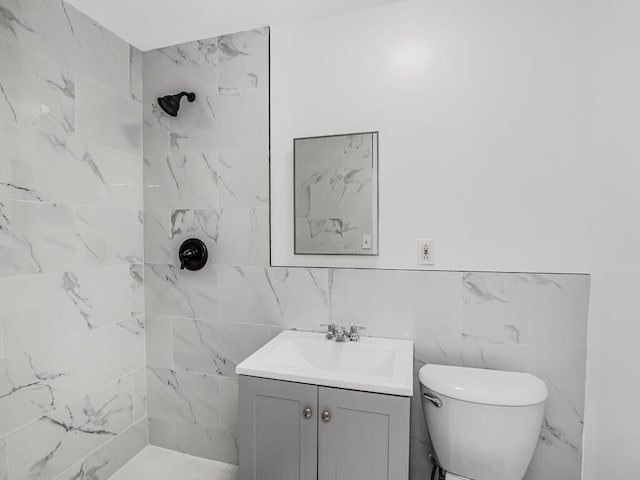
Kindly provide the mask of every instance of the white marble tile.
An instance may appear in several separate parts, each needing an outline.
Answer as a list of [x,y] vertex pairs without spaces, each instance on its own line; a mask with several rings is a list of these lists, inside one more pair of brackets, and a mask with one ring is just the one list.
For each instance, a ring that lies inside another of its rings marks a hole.
[[129,82],[129,49],[125,42],[65,2],[53,0],[37,0],[25,2],[18,0],[3,0],[3,7],[6,11],[3,15],[7,20],[0,24],[0,36],[18,41],[22,47],[37,51],[44,56],[71,70],[88,76],[116,90],[123,95],[128,94]]
[[237,378],[228,378],[222,384],[222,393],[220,401],[220,420],[217,428],[230,432],[238,432],[239,426],[239,386]]
[[[170,137],[170,121],[168,116],[163,113],[161,109],[157,104],[156,99],[144,94],[143,106],[142,104],[143,114],[143,150],[145,157],[165,157],[169,155],[170,151],[169,145]],[[144,93],[146,93],[148,88],[145,81]]]
[[[212,105],[217,123],[214,129],[210,129],[209,133],[218,149],[223,150],[252,148],[267,149],[269,144],[268,88],[263,87],[241,91],[233,94],[216,96]],[[175,141],[181,147],[187,144],[186,140]]]
[[[199,209],[195,210],[172,210],[170,218],[171,228],[171,251],[177,253],[179,248],[183,241],[189,238],[195,237],[199,238],[208,244],[212,255],[211,260],[217,263],[221,256],[218,246],[219,238],[219,227],[221,212],[217,210],[210,210]],[[177,263],[174,259],[172,263]]]
[[213,428],[207,428],[187,423],[176,421],[174,425],[175,433],[176,449],[181,452],[200,457],[236,465],[238,464],[239,451],[238,438],[237,433]]
[[222,128],[216,112],[217,96],[205,93],[214,85],[207,85],[207,87],[194,90],[196,94],[196,100],[192,103],[185,102],[178,117],[170,119],[170,136],[169,141],[171,154],[177,156],[190,153],[195,154],[202,152],[212,151],[218,149],[218,133]]
[[173,422],[174,421],[148,417],[149,441],[151,445],[168,449],[176,450],[175,441],[175,431]]
[[[580,478],[579,474],[582,457],[582,441],[584,417],[586,363],[586,350],[550,347],[538,347],[537,353],[536,375],[545,381],[550,393],[545,406],[545,419],[540,436],[538,448],[527,476],[527,480],[542,479],[548,462],[552,462],[554,472],[567,472],[567,478]],[[550,448],[556,452],[548,451]]]
[[143,213],[138,210],[130,210],[94,207],[76,208],[76,233],[78,245],[78,259],[81,264],[94,265],[108,265],[124,263],[143,263]]
[[217,96],[213,99],[198,97],[197,101],[182,108],[178,118],[171,121],[169,144],[171,155],[178,158],[182,155],[187,154],[197,155],[201,152],[214,151],[219,144],[219,138],[223,128],[214,111],[217,106]]
[[144,215],[144,247],[145,261],[148,263],[173,263],[175,259],[173,252],[171,238],[171,210],[145,210]]
[[160,96],[177,93],[181,91],[193,91],[197,93],[202,90],[209,94],[215,93],[217,86],[217,38],[211,38],[181,44],[149,51],[143,53],[143,71],[144,93],[147,100],[152,100]]
[[414,343],[414,355],[416,360],[422,363],[431,363],[444,365],[459,366],[463,366],[462,349],[462,339],[459,335],[455,336],[444,337],[426,335],[422,336],[417,336],[413,339]]
[[539,441],[533,457],[526,474],[523,480],[545,480],[549,478],[551,474],[556,478],[564,480],[579,480],[582,478],[581,471],[581,458],[569,447],[559,447],[553,431],[548,430],[547,426],[545,425],[541,434],[543,439]]
[[198,271],[183,270],[172,265],[156,264],[146,264],[145,269],[145,286],[146,308],[147,314],[214,320],[218,318],[218,285],[215,267],[210,261],[204,268]]
[[[0,320],[2,320],[6,356],[13,355],[54,341],[78,334],[88,332],[100,326],[112,324],[131,318],[131,278],[128,266],[90,268],[60,273],[0,279]],[[33,298],[39,299],[34,303]]]
[[390,270],[359,270],[337,269],[332,271],[331,296],[332,319],[334,323],[345,326],[356,325],[367,327],[364,335],[415,339],[417,343],[423,338],[438,336],[454,336],[460,334],[460,274],[455,272],[429,272]]
[[89,333],[81,335],[79,340],[80,346],[80,373],[81,387],[83,392],[91,391],[108,382],[121,377],[142,367],[145,363],[145,351],[144,324],[140,317],[97,329]]
[[81,462],[76,463],[55,477],[54,480],[83,480],[85,474],[84,465],[84,461],[79,461]]
[[240,208],[232,208],[219,210],[218,229],[215,263],[223,265],[269,265],[269,214],[268,207],[264,207]]
[[147,416],[146,401],[146,366],[142,366],[136,370],[131,374],[133,385],[133,418],[134,422],[138,422]]
[[2,201],[0,205],[0,276],[11,276],[69,269],[73,266],[75,254],[75,221],[73,211],[69,206],[58,204],[45,204],[26,202]]
[[6,437],[2,437],[0,440],[0,480],[8,480],[8,463],[7,450]]
[[152,443],[171,448],[177,448],[166,438],[158,438],[159,432],[163,432],[172,439],[172,427],[164,422],[175,422],[192,424],[200,428],[211,428],[224,431],[237,431],[238,425],[238,379],[191,372],[178,371],[148,367],[149,401],[149,415],[155,426],[149,428],[156,431],[152,436]]
[[328,322],[329,316],[328,269],[264,267],[226,267],[219,267],[220,319],[227,323],[252,323],[272,325],[284,328],[297,328],[303,330],[321,330],[320,324]]
[[585,406],[586,346],[580,349],[547,347],[538,347],[537,354],[536,375],[546,382],[549,392],[549,399],[546,412],[547,419],[557,427],[569,433],[576,439],[574,443],[580,443]]
[[200,372],[235,377],[235,368],[238,364],[273,338],[273,329],[267,325],[226,323],[175,318],[173,322],[173,353],[176,368],[188,371]]
[[254,88],[268,86],[269,74],[269,27],[265,27],[257,29],[225,35],[218,37],[219,87],[220,93],[225,93]]
[[76,76],[76,131],[78,138],[136,155],[142,155],[142,115],[141,104],[117,93],[85,77]]
[[84,463],[85,475],[84,480],[106,480],[122,467],[143,449],[147,443],[147,424],[146,419],[142,419],[114,438],[87,457]]
[[[268,88],[258,88],[227,95],[199,95],[193,104],[184,105],[176,119],[170,120],[169,146],[172,154],[177,155],[188,153],[198,154],[205,151],[240,149],[268,149]],[[160,132],[152,113],[147,115],[149,126]]]
[[126,378],[110,384],[88,395],[80,401],[59,409],[11,433],[8,438],[9,452],[9,468],[12,478],[50,480],[132,425],[131,378]]
[[[69,29],[75,38],[76,47],[70,50],[70,69],[87,76],[109,87],[122,95],[127,95],[129,91],[129,45],[114,34],[90,18],[79,12],[67,3],[63,5],[69,25]],[[66,43],[63,47],[69,51],[69,47]]]
[[194,319],[174,319],[172,332],[175,367],[181,370],[230,376],[234,375],[236,365],[226,358],[220,345],[224,340],[220,334],[223,326],[218,322],[199,321]]
[[173,341],[172,318],[149,315],[146,318],[146,357],[147,365],[159,368],[174,369],[173,354]]
[[0,436],[43,415],[74,401],[80,396],[80,388],[78,370],[78,339],[75,337],[38,349],[0,360]]
[[585,345],[587,324],[589,289],[589,277],[585,275],[546,275],[479,273],[465,273],[463,277],[463,333],[469,336],[493,342],[553,346],[578,347]]
[[114,208],[119,208],[141,210],[143,206],[143,193],[144,189],[143,176],[143,162],[141,157],[113,149],[93,144],[85,144],[88,152],[100,170],[102,176],[100,189],[101,193],[99,205],[108,206]]
[[218,195],[217,152],[209,151],[207,152],[181,153],[160,157],[151,157],[145,156],[144,165],[145,193],[145,209],[162,209],[195,208],[209,209],[216,208]]
[[210,261],[217,265],[268,265],[268,207],[263,207],[217,210],[174,210],[171,214],[171,230],[173,258],[177,259],[178,248],[185,239],[194,237],[201,238],[210,248]]
[[129,46],[129,88],[130,98],[134,100],[141,101],[143,100],[142,70],[142,52],[133,46]]
[[56,476],[54,480],[83,480],[85,473],[85,468],[84,461],[80,461],[58,475]]
[[111,480],[171,480],[178,479],[201,480],[237,480],[237,466],[221,462],[213,461],[174,451],[152,446],[148,446],[136,457],[113,476]]
[[221,408],[219,400],[222,395],[222,387],[225,381],[230,380],[219,376],[149,367],[147,371],[148,399],[148,413],[150,418],[185,422],[204,427],[216,427],[220,422],[220,412]]
[[269,177],[269,155],[267,150],[259,149],[240,149],[219,152],[218,168],[219,180],[219,203],[221,208],[249,207],[262,206],[268,204],[269,187],[268,183]]
[[466,367],[525,372],[535,374],[536,366],[536,351],[535,347],[527,345],[507,344],[501,344],[483,341],[478,339],[465,337],[461,343],[461,356],[462,366]]
[[144,314],[145,308],[144,283],[144,264],[133,264],[129,266],[129,273],[130,281],[129,281],[131,300],[130,304],[131,306],[131,314],[135,316]]
[[0,171],[3,177],[0,187],[0,198],[35,201],[69,203],[80,205],[105,205],[132,208],[142,208],[142,161],[139,157],[99,145],[80,141],[71,136],[49,133],[28,128],[24,128],[0,122],[0,134],[3,138],[3,157],[0,161]]
[[0,120],[26,126],[35,126],[40,129],[58,133],[74,132],[74,108],[75,92],[74,75],[66,69],[61,67],[32,51],[22,48],[15,42],[0,40],[0,62],[5,73],[0,81]]

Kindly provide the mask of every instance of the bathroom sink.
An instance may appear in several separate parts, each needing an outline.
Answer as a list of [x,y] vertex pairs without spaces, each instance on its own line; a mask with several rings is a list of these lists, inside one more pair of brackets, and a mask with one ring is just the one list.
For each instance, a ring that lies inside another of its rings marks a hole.
[[236,367],[236,374],[281,380],[403,396],[411,396],[413,392],[413,342],[404,340],[363,337],[357,342],[338,342],[326,339],[324,334],[298,331],[284,331]]

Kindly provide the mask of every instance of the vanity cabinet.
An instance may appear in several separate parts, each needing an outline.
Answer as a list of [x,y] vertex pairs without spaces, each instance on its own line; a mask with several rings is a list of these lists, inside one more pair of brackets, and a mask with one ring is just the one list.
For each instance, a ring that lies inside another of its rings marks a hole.
[[410,399],[406,397],[349,390],[253,377],[240,375],[240,480],[400,480],[408,478],[409,451],[409,421]]
[[[304,480],[317,478],[317,462],[318,428],[317,417],[318,387],[311,385],[244,376],[239,377],[239,389],[240,480]],[[311,416],[305,419],[304,412],[308,407],[311,411]]]

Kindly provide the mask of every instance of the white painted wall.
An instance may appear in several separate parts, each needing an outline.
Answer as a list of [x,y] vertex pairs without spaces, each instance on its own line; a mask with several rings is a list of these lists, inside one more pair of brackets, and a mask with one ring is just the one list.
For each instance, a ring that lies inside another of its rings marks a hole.
[[329,259],[335,265],[415,268],[415,239],[432,236],[437,240],[437,269],[591,272],[592,278],[583,479],[640,478],[636,449],[640,442],[640,324],[637,297],[640,290],[640,86],[640,28],[640,4],[634,0],[544,1],[510,2],[506,0],[410,1],[294,26],[272,27],[272,260],[275,265],[297,264],[324,265],[327,259],[292,256],[291,139],[297,136],[380,129],[381,254],[378,259]]
[[[587,61],[584,49],[585,20],[580,0],[526,2],[461,0],[444,2],[418,0],[406,1],[306,23],[272,27],[272,260],[275,265],[336,265],[417,268],[418,238],[435,238],[436,269],[559,272],[586,272],[588,225],[585,221],[586,143],[589,135]],[[371,130],[380,130],[380,256],[376,258],[294,256],[292,222],[292,142],[293,137]]]
[[605,478],[640,478],[640,463],[637,452],[640,440],[640,311],[638,300],[640,289],[640,111],[640,64],[635,60],[640,49],[640,3],[633,0],[610,2],[600,0],[592,2],[591,20],[592,34],[588,45],[593,47],[590,76],[593,87],[591,106],[592,132],[590,146],[591,184],[591,247],[595,253],[590,269],[592,273],[589,337],[586,424],[583,475],[584,480],[597,480]]

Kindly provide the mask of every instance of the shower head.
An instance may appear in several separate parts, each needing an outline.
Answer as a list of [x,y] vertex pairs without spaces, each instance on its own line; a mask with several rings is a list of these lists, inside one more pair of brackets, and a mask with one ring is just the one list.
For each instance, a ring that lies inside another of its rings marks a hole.
[[195,101],[196,96],[194,92],[188,93],[184,91],[174,95],[168,95],[161,97],[157,99],[159,105],[165,113],[173,117],[176,117],[180,106],[180,101],[183,96],[186,96],[188,101],[191,102]]

